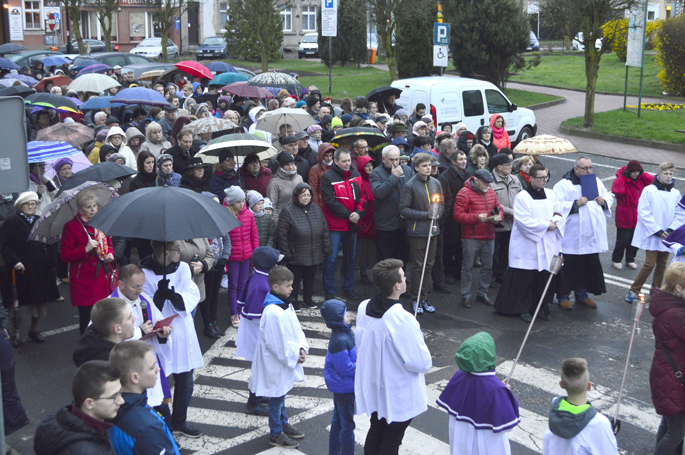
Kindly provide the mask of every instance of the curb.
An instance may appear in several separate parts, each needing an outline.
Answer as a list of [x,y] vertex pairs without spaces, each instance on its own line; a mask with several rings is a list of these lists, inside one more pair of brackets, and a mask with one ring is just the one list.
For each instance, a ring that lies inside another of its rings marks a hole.
[[561,97],[561,99],[545,102],[528,106],[524,107],[531,110],[537,110],[550,107],[564,103],[567,101],[565,97]]
[[576,128],[565,127],[560,125],[558,130],[561,132],[569,135],[594,139],[617,143],[626,144],[677,152],[685,152],[685,145],[674,144],[627,137],[595,132]]
[[[535,87],[541,87],[572,91],[582,93],[586,93],[586,89],[578,89],[555,86],[552,85],[538,84],[513,80],[509,79],[508,82],[524,85]],[[681,96],[669,95],[647,95],[643,94],[643,98],[667,99],[685,99],[685,97]],[[621,96],[621,93],[608,92],[600,91],[595,91],[596,94],[606,95]],[[632,97],[639,96],[636,94],[630,94],[630,92],[627,96]]]

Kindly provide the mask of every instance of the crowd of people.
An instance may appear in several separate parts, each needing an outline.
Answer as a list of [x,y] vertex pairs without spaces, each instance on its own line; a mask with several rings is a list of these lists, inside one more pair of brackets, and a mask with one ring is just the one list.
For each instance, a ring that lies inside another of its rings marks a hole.
[[[372,418],[364,453],[396,453],[412,419],[426,410],[425,374],[433,365],[419,325],[405,307],[420,315],[437,311],[427,298],[431,290],[449,295],[459,281],[459,302],[466,311],[477,303],[530,323],[534,314],[548,322],[555,295],[560,309],[573,310],[573,303],[595,309],[599,304],[589,296],[607,292],[599,254],[608,251],[607,220],[615,212],[617,234],[612,267],[637,269],[636,251],[644,248],[647,258],[625,299],[632,303],[653,270],[651,310],[660,342],[650,379],[657,412],[664,416],[656,453],[670,454],[685,434],[685,397],[672,398],[680,383],[669,380],[669,356],[685,352],[678,320],[685,315],[685,266],[679,264],[685,251],[685,202],[673,184],[674,164],[662,163],[653,177],[635,159],[619,170],[610,191],[594,174],[592,159],[581,156],[551,190],[543,156],[514,156],[503,116],[494,113],[488,124],[471,133],[463,123],[435,125],[423,103],[406,112],[391,94],[374,103],[362,96],[335,105],[314,86],[295,94],[284,89],[270,101],[233,96],[204,81],[178,77],[173,83],[149,85],[170,102],[164,108],[137,106],[96,109],[77,114],[27,107],[28,138],[56,123],[80,122],[93,129],[93,140],[79,147],[90,164],[113,162],[131,168],[133,174],[116,182],[120,194],[157,186],[181,187],[215,200],[242,223],[222,236],[169,242],[113,237],[87,224],[100,208],[92,191],[84,190],[77,195],[78,214],[66,224],[58,246],[27,240],[33,225],[73,173],[74,160],[65,157],[53,163],[51,179],[43,162],[30,165],[30,192],[1,195],[2,298],[8,308],[16,287],[17,312],[31,318],[29,338],[44,343],[37,322],[47,315],[46,303],[61,299],[56,283],[68,283],[71,305],[78,307],[82,337],[74,355],[73,403],[48,418],[37,430],[35,444],[37,454],[98,453],[180,453],[172,435],[199,438],[202,432],[186,421],[193,390],[193,371],[204,366],[193,318],[199,307],[206,337],[217,339],[226,334],[225,323],[216,319],[221,287],[226,288],[231,325],[236,329],[236,353],[252,362],[246,413],[269,417],[270,444],[293,449],[305,435],[288,421],[284,398],[295,382],[303,380],[308,346],[297,317],[301,307],[318,308],[314,295],[319,272],[324,296],[321,315],[332,331],[324,374],[335,403],[329,453],[354,453],[354,411]],[[509,389],[494,378],[494,341],[485,333],[464,341],[456,357],[459,370],[437,402],[450,413],[451,453],[510,453],[505,433],[519,423],[518,403]],[[610,422],[585,402],[585,391],[590,387],[587,361],[572,358],[562,364],[562,384],[569,396],[553,402],[544,453],[618,453]],[[218,153],[216,165],[207,165],[199,153],[212,137],[248,131],[272,146],[272,158],[262,159],[255,152],[239,157],[227,146]],[[268,110],[301,109],[311,116],[311,126],[298,131],[286,122],[271,131],[261,130],[259,120]],[[45,90],[84,102],[95,96],[112,96],[123,87],[142,85],[131,75],[114,73],[121,86],[101,94],[79,93],[45,84]],[[361,284],[374,284],[379,293],[358,305],[355,335],[347,306],[339,297],[360,301],[356,273]],[[212,116],[232,121],[230,129],[194,135],[188,124]],[[380,142],[368,136],[335,137],[342,129],[361,126],[385,138]],[[583,416],[583,424],[569,431],[564,413]],[[491,398],[475,401],[477,386],[493,389]],[[563,255],[563,268],[551,277],[553,256]],[[676,263],[666,270],[670,251]]]

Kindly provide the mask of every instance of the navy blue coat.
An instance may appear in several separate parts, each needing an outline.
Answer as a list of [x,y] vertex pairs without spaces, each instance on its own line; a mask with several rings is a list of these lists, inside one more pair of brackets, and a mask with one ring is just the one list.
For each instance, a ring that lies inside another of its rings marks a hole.
[[321,307],[321,313],[326,324],[332,331],[325,360],[324,376],[327,387],[332,393],[354,393],[354,380],[356,368],[357,353],[354,335],[350,327],[344,324],[344,316],[347,309],[344,303],[339,300],[329,300]]

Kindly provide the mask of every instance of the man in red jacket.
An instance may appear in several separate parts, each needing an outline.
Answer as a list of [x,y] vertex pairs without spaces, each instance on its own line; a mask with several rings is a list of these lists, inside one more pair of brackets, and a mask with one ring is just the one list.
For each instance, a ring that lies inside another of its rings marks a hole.
[[486,170],[480,169],[475,172],[475,176],[468,179],[456,197],[453,212],[453,219],[462,225],[461,234],[462,254],[461,288],[462,304],[466,309],[471,307],[472,268],[476,257],[480,252],[481,262],[479,284],[476,300],[489,306],[493,306],[487,295],[492,280],[492,264],[495,234],[495,226],[500,221],[495,217],[504,213],[494,191],[489,186],[494,180],[492,174]]
[[360,175],[355,169],[351,169],[352,160],[350,151],[344,148],[338,148],[334,154],[334,162],[331,167],[321,178],[320,190],[323,203],[323,211],[328,224],[331,246],[331,254],[324,260],[323,271],[323,284],[326,301],[335,298],[336,287],[334,275],[336,258],[341,244],[343,249],[343,264],[341,270],[341,277],[344,294],[353,299],[359,299],[353,288],[355,261],[356,234],[359,230],[357,223],[364,216],[366,209],[366,201],[362,191],[362,179]]

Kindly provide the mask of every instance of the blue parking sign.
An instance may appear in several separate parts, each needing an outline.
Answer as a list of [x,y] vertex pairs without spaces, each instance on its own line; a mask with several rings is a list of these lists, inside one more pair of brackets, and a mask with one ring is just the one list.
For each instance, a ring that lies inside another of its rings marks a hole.
[[434,45],[450,45],[450,23],[439,23],[435,22],[434,25]]

